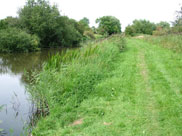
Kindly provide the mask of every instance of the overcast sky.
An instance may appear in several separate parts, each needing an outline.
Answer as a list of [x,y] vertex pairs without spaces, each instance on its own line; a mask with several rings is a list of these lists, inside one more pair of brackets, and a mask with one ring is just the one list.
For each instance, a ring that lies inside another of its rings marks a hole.
[[[89,18],[90,22],[90,26],[95,25],[95,19],[106,15],[111,15],[116,17],[121,20],[120,21],[122,25],[122,29],[132,22],[135,19],[146,19],[156,23],[162,21],[167,21],[169,22],[174,20],[175,16],[175,11],[180,9],[179,8],[179,4],[182,3],[182,0],[50,0],[51,4],[56,3],[59,7],[59,9],[62,15],[66,15],[77,20],[79,20],[84,17],[85,17]],[[2,19],[8,16],[17,16],[17,10],[25,4],[26,0],[0,0],[0,19]]]

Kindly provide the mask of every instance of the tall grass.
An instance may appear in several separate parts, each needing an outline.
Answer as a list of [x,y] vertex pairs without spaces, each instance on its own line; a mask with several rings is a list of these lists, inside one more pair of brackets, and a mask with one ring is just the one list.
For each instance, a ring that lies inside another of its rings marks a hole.
[[151,43],[160,45],[166,48],[168,48],[176,52],[182,52],[182,35],[173,35],[175,34],[171,35],[157,36],[146,36],[144,39],[149,42]]
[[34,79],[32,83],[29,88],[29,90],[32,94],[33,98],[37,101],[37,105],[41,110],[42,115],[36,127],[33,132],[33,136],[43,136],[51,134],[54,135],[54,133],[58,127],[63,127],[72,123],[75,119],[79,118],[77,110],[84,99],[88,99],[92,96],[99,95],[95,90],[96,85],[100,83],[103,80],[108,77],[112,77],[111,71],[115,69],[115,67],[113,64],[117,59],[117,57],[125,47],[125,42],[124,38],[120,35],[115,35],[104,40],[94,43],[87,43],[87,45],[75,50],[68,50],[63,56],[57,55],[52,57],[44,67],[42,72],[34,75]]

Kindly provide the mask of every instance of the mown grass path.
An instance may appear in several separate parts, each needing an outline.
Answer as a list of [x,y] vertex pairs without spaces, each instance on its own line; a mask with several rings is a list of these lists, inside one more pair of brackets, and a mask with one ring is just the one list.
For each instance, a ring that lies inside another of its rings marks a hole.
[[97,84],[95,87],[96,92],[107,92],[102,95],[94,95],[82,103],[78,111],[78,113],[83,122],[78,125],[70,125],[64,128],[60,128],[55,135],[90,136],[182,136],[182,55],[173,52],[167,49],[162,48],[156,45],[149,44],[141,39],[127,39],[127,47],[126,51],[122,52],[115,65],[116,69],[110,73],[112,76]]

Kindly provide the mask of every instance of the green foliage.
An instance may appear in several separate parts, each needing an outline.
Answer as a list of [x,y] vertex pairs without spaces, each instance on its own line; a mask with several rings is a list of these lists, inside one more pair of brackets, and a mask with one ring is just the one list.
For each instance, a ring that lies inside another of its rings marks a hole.
[[20,20],[22,24],[22,28],[25,28],[30,34],[34,34],[38,35],[40,39],[41,47],[47,47],[64,46],[69,47],[78,45],[80,41],[82,41],[86,23],[90,23],[88,22],[90,21],[85,18],[80,22],[82,23],[76,22],[76,21],[65,16],[60,16],[57,6],[51,6],[48,1],[44,0],[28,0],[26,5],[19,11]]
[[0,52],[27,52],[34,51],[38,49],[39,42],[39,38],[37,36],[33,35],[31,35],[27,33],[26,32],[19,29],[13,28],[6,28],[8,29],[4,29],[0,30]]
[[121,33],[121,26],[120,22],[116,17],[110,16],[104,16],[102,17],[97,19],[96,22],[97,23],[99,24],[98,28],[98,32],[103,35],[110,35],[114,34]]
[[155,24],[150,22],[151,21],[143,20],[134,20],[132,25],[130,25],[127,27],[126,28],[126,32],[125,30],[126,35],[130,35],[133,36],[137,34],[147,34],[152,35],[153,31],[156,30],[156,26]]
[[166,35],[170,33],[170,29],[163,29],[161,27],[157,28],[154,32],[153,30],[153,35],[156,36],[161,36]]
[[173,34],[182,34],[182,25],[178,25],[176,26],[175,26],[170,29],[170,33]]
[[80,23],[86,27],[89,27],[90,22],[88,18],[85,17],[78,22]]
[[20,8],[19,14],[20,20],[23,26],[23,28],[26,28],[30,34],[35,34],[39,36],[40,38],[41,47],[45,47],[58,46],[57,40],[58,34],[57,36],[56,31],[58,28],[57,19],[60,15],[57,7],[55,6],[51,6],[48,1],[42,0],[28,0],[25,6],[21,9]]
[[79,24],[73,19],[69,19],[69,18],[65,16],[62,16],[58,18],[57,21],[60,27],[56,30],[56,32],[58,36],[56,41],[61,45],[66,47],[70,47],[78,45],[79,43],[82,39],[83,35],[81,34],[82,32],[83,31],[79,29]]
[[125,34],[128,36],[135,36],[136,32],[134,27],[130,25],[128,25],[125,29]]
[[166,35],[170,33],[171,27],[170,29],[170,24],[167,22],[161,21],[161,22],[156,24],[156,29],[157,30],[153,31],[153,35],[159,36],[164,35]]
[[[76,50],[72,50],[68,51],[62,56],[57,55],[50,60],[45,66],[42,72],[35,76],[34,84],[31,84],[29,90],[32,94],[36,101],[43,101],[42,103],[46,102],[48,106],[44,106],[49,108],[49,114],[46,118],[42,118],[38,123],[32,134],[35,136],[51,135],[55,135],[58,131],[59,128],[64,128],[70,124],[79,117],[78,112],[82,110],[81,106],[82,102],[87,100],[91,97],[96,95],[100,95],[104,92],[97,92],[96,87],[103,79],[111,77],[110,72],[115,68],[113,64],[116,60],[116,58],[120,53],[121,49],[124,48],[125,44],[122,36],[113,36],[105,40],[95,43],[91,43],[81,48]],[[104,116],[104,112],[102,109],[90,110],[93,115],[100,116],[100,117]],[[111,94],[109,97],[112,98]]]
[[8,17],[4,19],[0,20],[0,31],[2,29],[6,29],[10,27],[13,27],[20,28],[21,26],[19,18],[15,18],[10,16],[11,17]]
[[[93,33],[91,28],[89,26],[89,19],[85,17],[78,22],[65,16],[61,16],[58,9],[56,5],[51,6],[48,0],[27,0],[26,5],[18,11],[19,15],[19,17],[18,18],[8,17],[6,19],[0,20],[0,30],[12,28],[14,31],[14,27],[16,29],[21,29],[21,30],[26,32],[31,35],[35,35],[39,37],[40,41],[39,47],[42,48],[63,46],[61,47],[69,47],[78,46],[80,42],[89,39],[94,39]],[[12,48],[15,49],[16,47]],[[11,52],[13,51],[12,49]]]
[[155,25],[159,28],[165,29],[169,29],[170,28],[170,24],[168,22],[162,21],[158,23]]
[[85,17],[78,22],[78,23],[81,29],[82,29],[81,33],[82,31],[83,37],[84,42],[86,40],[95,39],[94,32],[94,30],[93,29],[89,27],[89,19]]
[[95,36],[92,30],[89,30],[84,32],[84,36],[88,39],[95,39]]

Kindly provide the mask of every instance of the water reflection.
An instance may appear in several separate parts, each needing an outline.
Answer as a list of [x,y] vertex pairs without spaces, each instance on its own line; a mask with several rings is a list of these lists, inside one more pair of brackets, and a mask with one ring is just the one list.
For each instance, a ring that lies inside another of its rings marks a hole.
[[[25,71],[38,70],[41,68],[43,63],[47,60],[53,55],[57,53],[61,53],[62,49],[57,49],[45,50],[47,49],[43,50],[44,51],[33,53],[9,54],[0,54],[0,105],[4,105],[2,111],[0,111],[0,119],[4,122],[0,123],[0,128],[4,129],[5,135],[9,136],[12,132],[14,136],[26,135],[23,131],[26,127],[25,122],[29,122],[29,118],[31,118],[32,110],[32,104],[33,102],[29,100],[30,96],[29,95],[26,91],[25,87],[27,83],[25,79],[24,74]],[[2,135],[0,132],[0,136]]]
[[45,49],[39,52],[33,53],[23,53],[5,54],[0,54],[0,72],[1,74],[5,74],[6,73],[15,75],[23,73],[25,69],[27,70],[36,69],[40,69],[42,65],[42,63],[46,61],[49,57],[59,52],[59,53],[64,50],[62,49],[53,49],[47,50],[49,49]]

